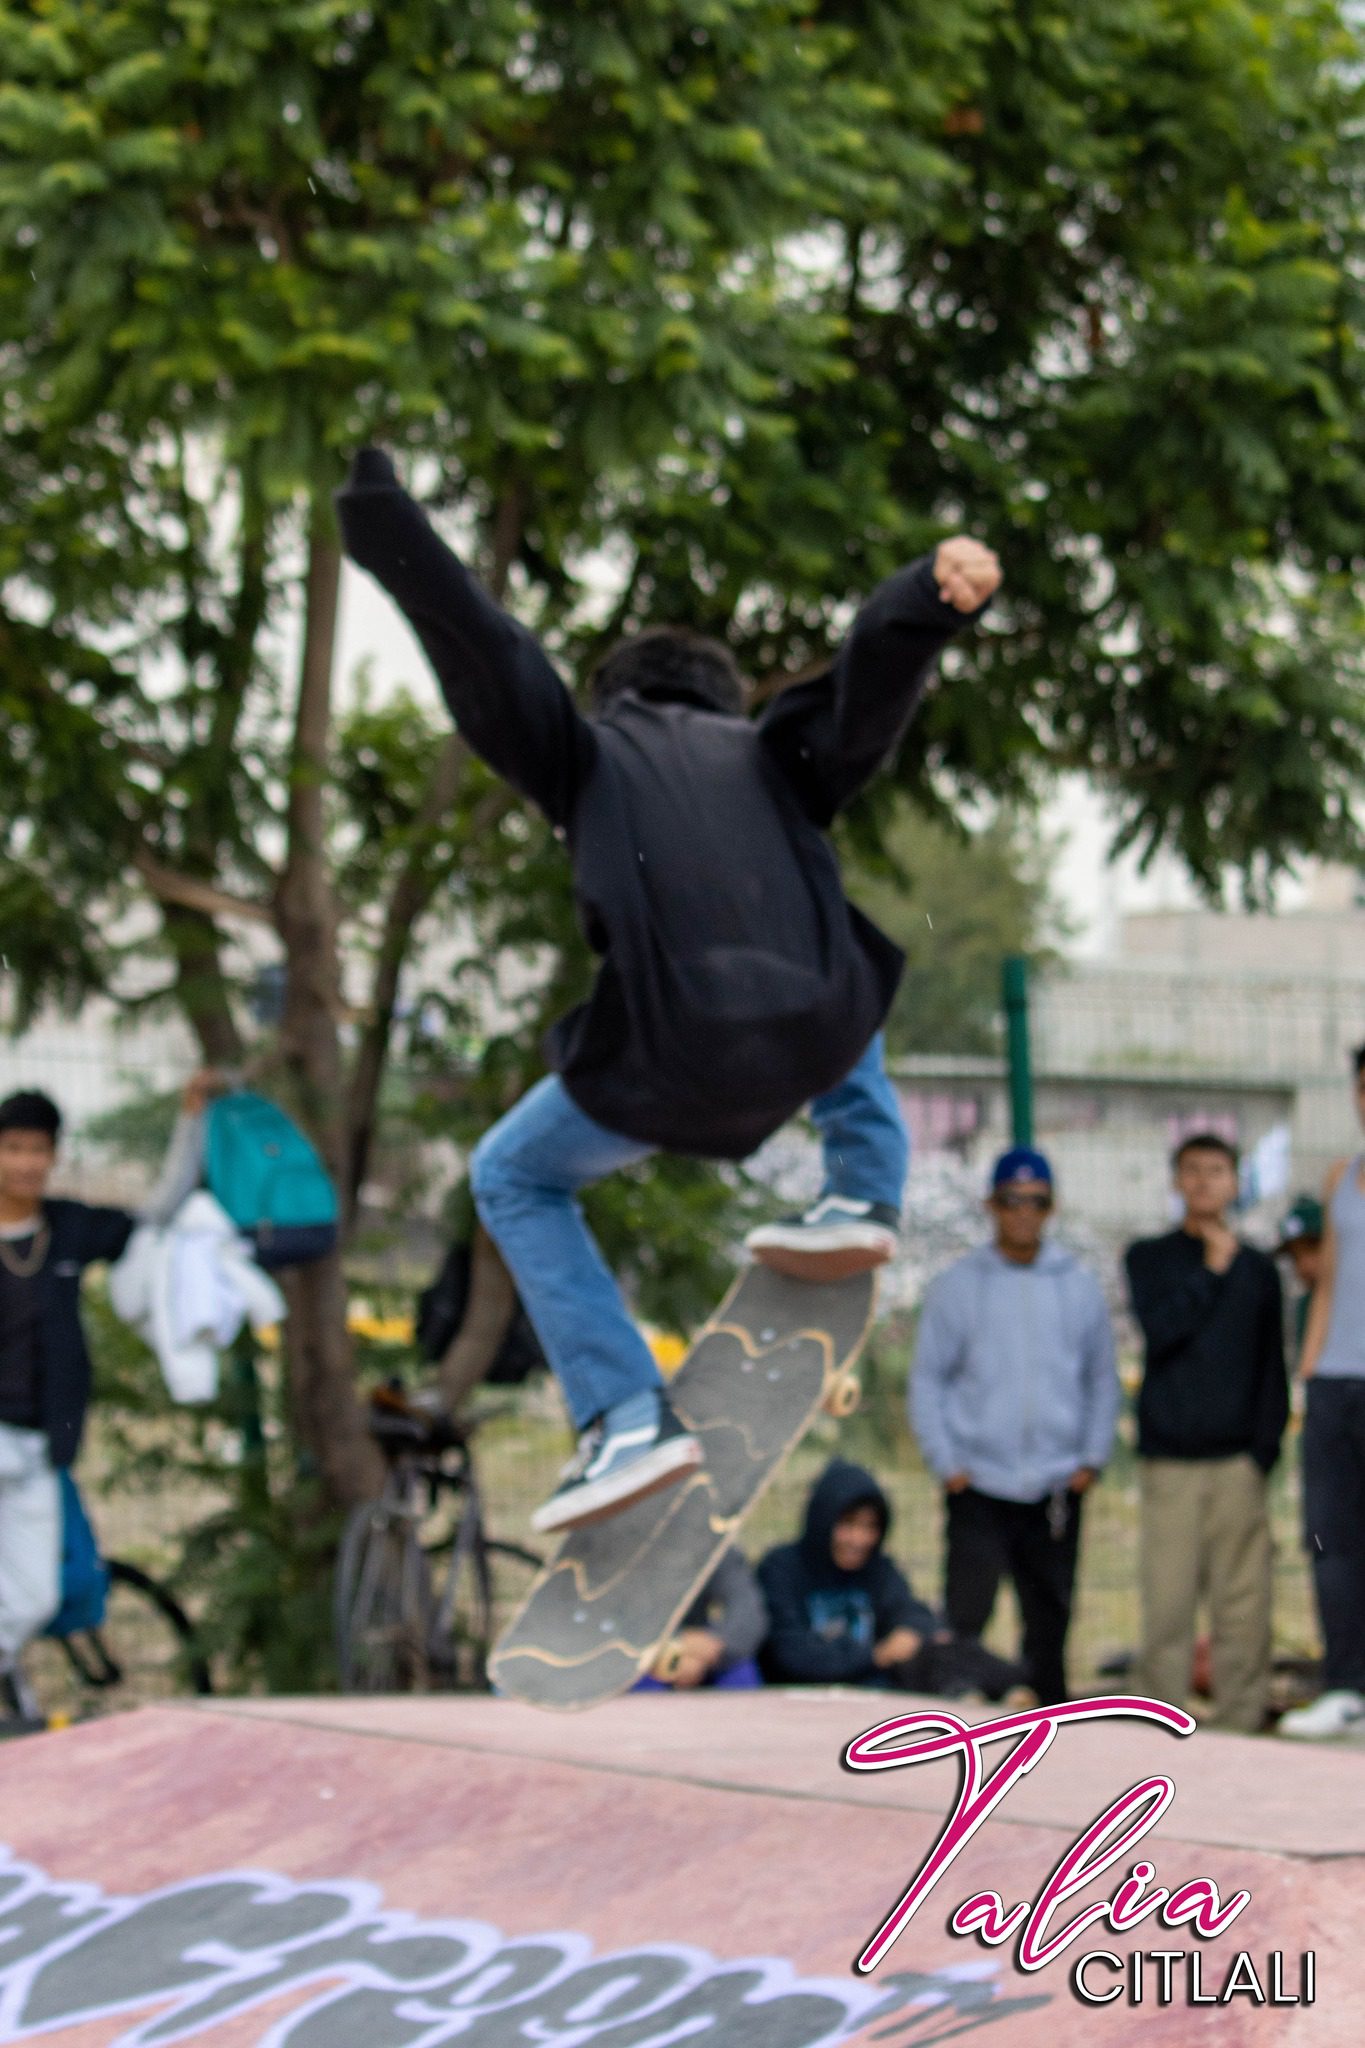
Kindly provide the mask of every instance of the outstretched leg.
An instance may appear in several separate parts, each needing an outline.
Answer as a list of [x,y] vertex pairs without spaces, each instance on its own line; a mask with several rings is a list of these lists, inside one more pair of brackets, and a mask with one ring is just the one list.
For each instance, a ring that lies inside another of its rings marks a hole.
[[885,1262],[894,1253],[910,1153],[909,1139],[894,1089],[886,1073],[883,1036],[877,1033],[852,1071],[834,1088],[812,1102],[810,1114],[822,1141],[825,1180],[820,1197],[807,1212],[752,1231],[745,1243],[755,1258],[795,1277],[819,1281],[842,1278]]
[[480,1142],[471,1161],[471,1186],[478,1213],[503,1256],[584,1441],[557,1494],[533,1519],[538,1530],[558,1530],[618,1509],[700,1463],[700,1449],[668,1409],[660,1373],[583,1218],[576,1196],[581,1187],[648,1156],[651,1148],[610,1132],[580,1111],[555,1075],[539,1082]]

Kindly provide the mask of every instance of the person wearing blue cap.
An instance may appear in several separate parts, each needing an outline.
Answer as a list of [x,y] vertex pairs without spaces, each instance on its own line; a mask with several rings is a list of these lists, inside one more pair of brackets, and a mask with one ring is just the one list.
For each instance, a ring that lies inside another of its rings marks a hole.
[[951,1628],[959,1636],[979,1637],[989,1621],[1002,1577],[1013,1581],[1023,1621],[1022,1663],[1043,1704],[1066,1699],[1065,1648],[1073,1597],[1083,1497],[1109,1458],[1120,1404],[1111,1322],[1100,1285],[1073,1255],[1045,1237],[1056,1189],[1047,1157],[1030,1147],[1014,1147],[996,1160],[988,1201],[995,1237],[936,1276],[925,1295],[909,1392],[910,1419],[925,1460],[944,1486],[947,1536],[945,1607]]

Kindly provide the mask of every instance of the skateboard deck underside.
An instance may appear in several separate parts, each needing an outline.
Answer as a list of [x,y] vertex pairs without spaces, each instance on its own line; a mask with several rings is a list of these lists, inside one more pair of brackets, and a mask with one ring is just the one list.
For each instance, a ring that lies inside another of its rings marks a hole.
[[507,1628],[490,1662],[496,1689],[546,1707],[573,1708],[597,1703],[630,1688],[693,1601],[747,1514],[819,1412],[832,1382],[853,1365],[871,1324],[876,1275],[867,1273],[826,1284],[798,1281],[756,1265],[743,1273],[694,1343],[670,1386],[670,1401],[704,1446],[705,1464],[679,1483],[602,1522],[571,1532]]

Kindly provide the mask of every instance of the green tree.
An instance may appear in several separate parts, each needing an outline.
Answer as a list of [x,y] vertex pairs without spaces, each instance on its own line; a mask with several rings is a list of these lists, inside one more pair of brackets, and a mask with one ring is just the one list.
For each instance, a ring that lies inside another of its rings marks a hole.
[[[389,793],[383,840],[370,856],[348,844],[334,774],[333,664],[340,562],[329,500],[348,447],[375,430],[434,449],[459,492],[490,587],[562,609],[574,596],[572,555],[601,541],[624,490],[643,488],[684,432],[742,423],[771,398],[779,366],[821,384],[830,320],[780,295],[773,247],[842,188],[875,183],[861,132],[878,94],[840,64],[849,37],[835,26],[796,36],[789,6],[531,10],[509,0],[464,13],[416,0],[372,14],[337,0],[215,8],[195,0],[0,6],[9,75],[0,91],[0,317],[7,399],[0,522],[5,739],[18,771],[5,788],[0,943],[19,980],[18,1011],[117,981],[112,914],[138,900],[156,910],[149,945],[210,1058],[234,1061],[244,1048],[230,934],[244,922],[272,933],[288,964],[277,1064],[351,1202],[365,1177],[405,956],[418,922],[442,895],[454,915],[469,846],[503,854],[510,889],[540,843],[534,825],[481,782],[448,732]],[[369,1492],[375,1465],[354,1405],[339,1260],[303,1268],[289,1286],[293,1424],[335,1501]],[[289,608],[302,620],[292,675],[272,631]],[[533,1053],[492,1073],[512,1093]],[[364,962],[368,984],[356,1003],[346,973]]]
[[[442,1081],[460,1103],[496,1108],[534,1071],[534,1026],[583,976],[548,836],[468,761],[461,742],[383,706],[340,734],[332,679],[339,565],[329,500],[347,449],[367,434],[433,458],[423,486],[460,515],[485,575],[574,663],[623,625],[671,615],[726,634],[762,678],[829,655],[851,598],[900,560],[965,522],[1001,546],[1010,594],[960,657],[897,768],[902,789],[1022,795],[1049,765],[1087,768],[1117,790],[1131,834],[1180,847],[1202,879],[1350,845],[1361,725],[1353,570],[1361,521],[1359,49],[1335,0],[1057,0],[1051,5],[885,0],[647,0],[590,9],[573,0],[398,1],[380,11],[345,0],[0,0],[7,77],[0,86],[0,741],[0,939],[24,1017],[38,1000],[122,985],[130,928],[213,1059],[244,1050],[242,931],[280,951],[288,968],[276,1063],[350,1199],[365,1179],[396,1036],[403,969],[424,919],[493,918],[501,945],[549,947],[520,1027]],[[335,1502],[369,1490],[374,1465],[355,1413],[339,1261],[292,1282],[291,1421]],[[584,561],[605,546],[620,572],[611,618],[584,604]],[[855,824],[872,844],[886,814],[875,800]]]
[[850,859],[845,874],[851,896],[906,952],[906,969],[886,1027],[889,1052],[985,1053],[998,1051],[1001,963],[1006,954],[1025,954],[1038,961],[1048,958],[1058,933],[1046,881],[1047,852],[1030,820],[1005,814],[971,835],[904,805],[885,827],[879,858]]

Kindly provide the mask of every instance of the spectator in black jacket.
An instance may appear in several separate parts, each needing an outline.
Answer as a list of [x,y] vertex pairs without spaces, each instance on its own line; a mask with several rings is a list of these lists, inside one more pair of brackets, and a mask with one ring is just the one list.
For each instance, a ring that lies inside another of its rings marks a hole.
[[759,1584],[767,1604],[770,1628],[762,1659],[764,1673],[773,1683],[887,1686],[911,1691],[957,1695],[978,1690],[995,1699],[1022,1682],[1022,1669],[971,1641],[955,1639],[932,1609],[914,1594],[908,1581],[883,1548],[892,1517],[885,1494],[867,1469],[835,1458],[810,1492],[801,1539],[768,1552],[758,1567]]
[[1267,1478],[1278,1457],[1289,1412],[1280,1284],[1273,1258],[1239,1240],[1225,1219],[1238,1190],[1238,1153],[1224,1138],[1210,1132],[1189,1136],[1174,1154],[1175,1185],[1185,1207],[1180,1228],[1129,1247],[1126,1263],[1133,1309],[1146,1341],[1145,1369],[1138,1404],[1138,1451],[1141,1463],[1142,1690],[1183,1707],[1189,1686],[1198,1602],[1206,1598],[1210,1620],[1214,1721],[1221,1727],[1255,1732],[1264,1725],[1271,1654],[1272,1549],[1267,1504]]
[[962,535],[888,578],[865,601],[837,658],[824,673],[780,692],[750,721],[744,680],[726,646],[678,626],[660,626],[617,644],[594,669],[587,717],[531,634],[486,594],[403,489],[385,453],[362,449],[337,502],[347,552],[381,582],[413,625],[466,742],[545,814],[570,851],[582,926],[602,962],[589,1000],[553,1025],[545,1042],[550,1073],[482,1140],[470,1165],[479,1216],[503,1254],[580,1433],[579,1452],[532,1523],[544,1533],[596,1519],[680,1478],[701,1461],[701,1446],[670,1409],[659,1373],[580,1214],[578,1190],[663,1148],[709,1158],[742,1159],[808,1101],[825,1144],[826,1186],[812,1210],[752,1234],[753,1254],[800,1276],[830,1277],[882,1263],[894,1249],[909,1148],[895,1094],[884,1072],[880,1037],[903,957],[845,898],[826,828],[897,747],[947,640],[988,602],[1001,577],[994,554]]

